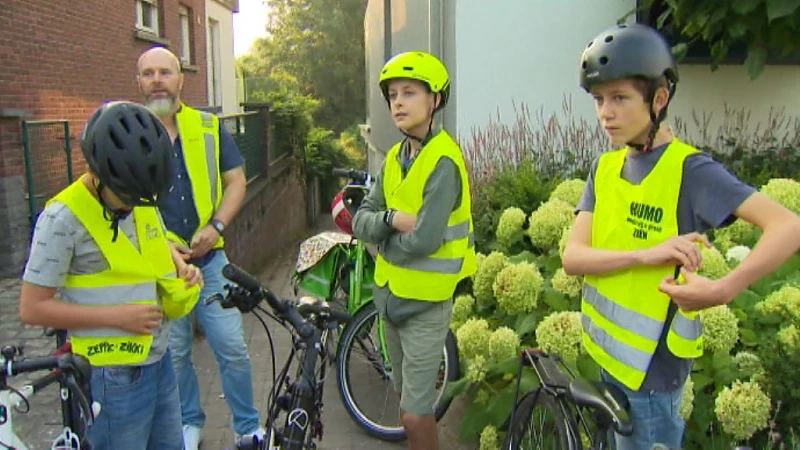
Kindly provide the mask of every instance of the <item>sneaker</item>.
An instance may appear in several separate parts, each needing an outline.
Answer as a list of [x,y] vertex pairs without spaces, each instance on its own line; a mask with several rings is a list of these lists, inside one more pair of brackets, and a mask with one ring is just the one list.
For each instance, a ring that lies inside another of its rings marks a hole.
[[198,450],[199,446],[203,439],[203,430],[199,428],[189,425],[183,425],[184,450]]
[[[253,443],[258,442],[263,442],[265,437],[266,431],[262,428],[258,428],[255,432],[243,435],[235,435],[234,444],[236,448],[239,448],[242,443],[242,440],[246,438],[250,438],[252,439],[247,439],[248,443],[253,442]],[[254,440],[257,439],[257,441]]]

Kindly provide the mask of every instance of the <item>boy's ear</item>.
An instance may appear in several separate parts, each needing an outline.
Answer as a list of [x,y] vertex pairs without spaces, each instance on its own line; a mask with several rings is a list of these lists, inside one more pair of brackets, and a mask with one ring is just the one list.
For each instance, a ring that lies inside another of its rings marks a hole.
[[652,110],[657,114],[667,106],[669,101],[669,91],[663,87],[659,87],[656,91],[652,104]]

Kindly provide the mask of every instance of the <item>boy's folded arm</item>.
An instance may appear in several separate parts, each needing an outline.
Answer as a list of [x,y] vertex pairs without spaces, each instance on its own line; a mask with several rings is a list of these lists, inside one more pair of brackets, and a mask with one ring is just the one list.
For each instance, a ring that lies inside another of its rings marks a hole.
[[389,237],[395,230],[384,222],[383,217],[387,208],[383,191],[382,176],[379,176],[375,181],[368,195],[364,197],[360,206],[353,219],[353,235],[357,238],[370,243],[378,243]]

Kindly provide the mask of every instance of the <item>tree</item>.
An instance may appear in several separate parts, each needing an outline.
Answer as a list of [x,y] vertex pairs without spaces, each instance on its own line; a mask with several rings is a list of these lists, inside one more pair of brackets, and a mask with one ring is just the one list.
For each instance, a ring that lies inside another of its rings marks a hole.
[[302,93],[318,99],[320,104],[315,113],[315,122],[319,125],[340,132],[357,121],[363,121],[366,115],[364,28],[363,24],[367,0],[267,0],[270,7],[270,17],[266,24],[269,36],[255,41],[251,54],[241,59],[247,79],[249,92],[274,88],[270,83],[270,75],[276,71],[289,74],[295,78]]
[[771,51],[777,51],[780,56],[786,56],[800,50],[800,0],[640,0],[638,8],[628,13],[626,17],[638,11],[660,6],[663,10],[657,19],[657,27],[668,34],[680,36],[682,40],[674,46],[673,51],[679,60],[686,54],[688,45],[699,40],[709,45],[711,52],[711,69],[716,70],[721,62],[729,53],[731,46],[744,43],[747,47],[744,69],[751,79],[757,78],[762,72]]

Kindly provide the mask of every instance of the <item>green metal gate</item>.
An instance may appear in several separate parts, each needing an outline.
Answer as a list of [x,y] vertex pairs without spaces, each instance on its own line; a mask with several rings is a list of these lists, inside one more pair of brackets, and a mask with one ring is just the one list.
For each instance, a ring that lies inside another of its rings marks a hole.
[[27,188],[27,199],[31,223],[32,227],[39,213],[49,199],[70,184],[73,180],[72,158],[69,125],[68,120],[34,120],[22,122],[22,136],[24,165]]

